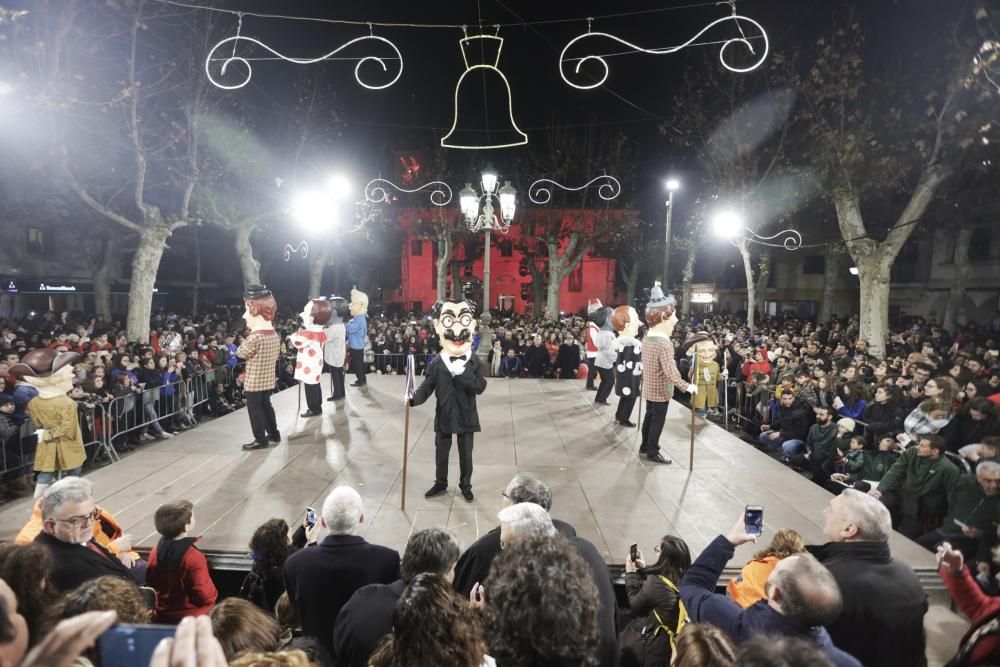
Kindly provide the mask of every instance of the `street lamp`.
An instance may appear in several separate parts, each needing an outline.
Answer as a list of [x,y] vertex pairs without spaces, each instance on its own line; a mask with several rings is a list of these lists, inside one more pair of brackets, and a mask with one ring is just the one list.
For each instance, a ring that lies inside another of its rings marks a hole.
[[298,194],[292,201],[291,212],[296,221],[306,230],[323,232],[327,231],[329,225],[335,222],[336,218],[338,205],[349,199],[351,192],[351,184],[349,179],[341,173],[335,173],[328,178],[324,187],[305,191]]
[[[481,195],[474,190],[468,182],[459,194],[460,208],[466,220],[468,229],[473,232],[484,231],[485,235],[483,278],[483,321],[487,326],[491,320],[490,307],[490,265],[491,234],[494,230],[507,234],[516,209],[516,192],[508,180],[503,187],[497,188],[498,176],[492,169],[485,169],[481,175]],[[495,215],[494,200],[499,205],[500,216]]]
[[712,229],[716,236],[727,239],[734,245],[738,245],[743,241],[770,247],[781,248],[794,251],[801,248],[803,239],[800,233],[794,229],[783,229],[772,235],[766,236],[759,234],[746,225],[741,215],[733,210],[723,210],[716,213],[712,220]]
[[663,285],[669,285],[669,273],[670,253],[672,214],[674,207],[674,193],[679,189],[680,185],[679,181],[675,178],[671,178],[666,181],[666,187],[669,193],[666,204],[667,208],[665,228],[665,249],[664,260]]
[[740,234],[744,229],[744,225],[741,217],[736,213],[728,210],[719,212],[714,218],[712,224],[713,232],[721,238],[732,239]]

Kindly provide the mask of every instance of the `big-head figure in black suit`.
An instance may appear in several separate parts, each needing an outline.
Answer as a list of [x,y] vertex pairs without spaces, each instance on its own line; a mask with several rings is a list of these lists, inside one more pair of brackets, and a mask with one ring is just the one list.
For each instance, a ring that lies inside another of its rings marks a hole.
[[410,399],[410,405],[417,406],[423,403],[433,394],[436,399],[435,423],[436,477],[434,485],[424,494],[427,498],[446,492],[448,488],[448,465],[453,433],[457,436],[460,468],[460,488],[465,501],[472,502],[474,498],[471,487],[473,434],[481,430],[476,405],[476,396],[483,393],[486,387],[482,362],[471,350],[471,342],[477,326],[473,304],[468,301],[454,302],[437,302],[432,309],[433,322],[443,350],[428,364],[423,382]]

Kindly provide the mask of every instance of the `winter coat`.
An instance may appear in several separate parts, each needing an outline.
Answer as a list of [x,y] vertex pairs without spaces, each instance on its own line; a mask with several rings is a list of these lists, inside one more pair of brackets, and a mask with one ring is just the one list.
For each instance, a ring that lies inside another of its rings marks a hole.
[[[640,623],[647,628],[655,628],[661,624],[653,614],[654,610],[664,625],[674,631],[677,625],[679,610],[679,595],[668,587],[657,575],[644,575],[637,573],[626,573],[625,578],[626,592],[630,608],[637,618],[633,623]],[[621,660],[621,667],[648,667],[668,665],[671,658],[670,637],[662,630],[653,637],[648,637],[642,644],[642,653],[637,656],[635,651],[622,651]]]
[[911,447],[904,452],[880,482],[879,491],[883,493],[896,490],[905,495],[920,497],[924,511],[942,516],[947,510],[949,496],[958,482],[960,475],[958,468],[943,455],[937,458],[917,456],[918,447]]
[[155,618],[157,623],[176,624],[185,617],[204,615],[210,613],[218,597],[218,592],[210,576],[208,564],[204,554],[193,545],[199,538],[170,539],[163,537],[150,553],[145,583],[157,591]]

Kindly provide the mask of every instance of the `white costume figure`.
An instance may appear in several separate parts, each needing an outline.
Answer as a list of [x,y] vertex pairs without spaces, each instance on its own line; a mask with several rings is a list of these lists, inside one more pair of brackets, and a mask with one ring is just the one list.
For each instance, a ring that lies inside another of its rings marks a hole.
[[294,378],[305,385],[308,410],[300,416],[309,417],[322,414],[322,391],[319,383],[323,368],[323,346],[326,341],[324,326],[330,318],[331,310],[329,302],[324,299],[312,299],[305,306],[300,316],[305,327],[289,337],[289,340],[297,350]]
[[324,361],[330,369],[332,390],[331,395],[327,400],[332,401],[345,399],[344,376],[344,368],[346,353],[346,328],[344,322],[349,313],[349,307],[347,302],[343,297],[331,296],[328,300],[331,306],[331,313],[328,325],[324,330],[327,340],[324,346]]

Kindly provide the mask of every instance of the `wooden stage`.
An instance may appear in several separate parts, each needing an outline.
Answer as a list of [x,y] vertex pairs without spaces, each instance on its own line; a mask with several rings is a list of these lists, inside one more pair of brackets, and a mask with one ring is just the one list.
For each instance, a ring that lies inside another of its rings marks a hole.
[[[661,443],[674,465],[656,465],[637,455],[638,431],[613,424],[614,406],[598,406],[579,380],[492,379],[478,404],[484,432],[476,435],[473,484],[476,500],[468,504],[457,492],[457,452],[452,452],[451,493],[428,500],[422,495],[434,480],[433,400],[411,411],[407,510],[400,511],[401,464],[403,436],[402,377],[371,377],[367,389],[348,388],[348,399],[338,404],[324,401],[325,415],[310,419],[297,418],[297,393],[293,388],[273,396],[283,442],[265,451],[243,452],[239,445],[252,439],[245,409],[209,422],[169,440],[145,445],[119,462],[90,473],[99,502],[116,516],[142,547],[152,547],[157,540],[152,515],[159,503],[184,498],[194,503],[201,548],[211,552],[246,552],[254,528],[273,516],[297,523],[307,505],[319,509],[328,491],[343,483],[356,487],[365,500],[364,537],[401,550],[414,527],[447,526],[467,545],[496,525],[502,489],[517,470],[530,470],[542,476],[554,490],[553,516],[567,521],[597,546],[609,563],[623,563],[628,545],[635,540],[648,555],[661,535],[672,532],[686,539],[695,554],[719,533],[727,531],[748,503],[765,506],[765,544],[779,527],[796,528],[810,542],[822,542],[822,511],[831,495],[715,424],[698,419],[694,471],[688,458],[689,411],[677,402],[671,404]],[[0,506],[0,540],[11,540],[30,513],[31,499],[23,499]],[[934,567],[933,555],[895,534],[891,545],[894,555],[923,571]],[[757,546],[747,544],[737,552],[737,559],[746,559]]]

